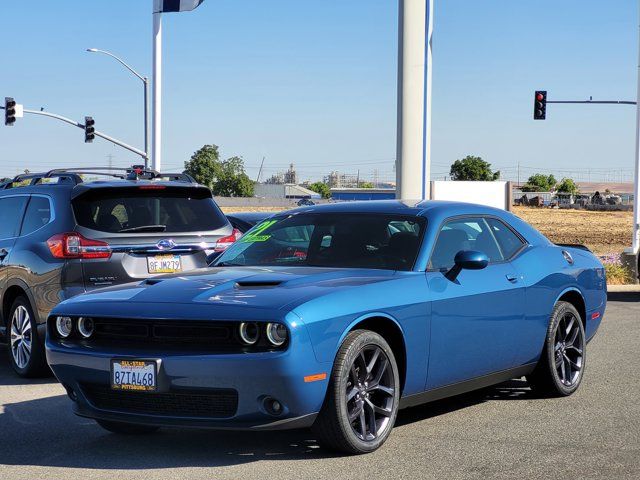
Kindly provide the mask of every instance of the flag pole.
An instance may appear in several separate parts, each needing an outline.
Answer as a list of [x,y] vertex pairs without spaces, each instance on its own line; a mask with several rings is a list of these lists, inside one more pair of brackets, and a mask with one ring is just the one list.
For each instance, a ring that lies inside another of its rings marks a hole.
[[153,8],[153,51],[152,80],[152,110],[153,114],[152,123],[153,140],[152,145],[152,168],[157,171],[161,171],[161,161],[162,157],[161,152],[161,103],[162,81],[162,31],[161,4],[162,0],[152,0]]

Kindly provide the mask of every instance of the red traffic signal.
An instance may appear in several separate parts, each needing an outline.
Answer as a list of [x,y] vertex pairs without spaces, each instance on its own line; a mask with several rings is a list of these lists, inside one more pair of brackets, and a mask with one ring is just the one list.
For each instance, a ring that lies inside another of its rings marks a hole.
[[534,120],[545,120],[546,118],[547,91],[536,91],[534,98]]

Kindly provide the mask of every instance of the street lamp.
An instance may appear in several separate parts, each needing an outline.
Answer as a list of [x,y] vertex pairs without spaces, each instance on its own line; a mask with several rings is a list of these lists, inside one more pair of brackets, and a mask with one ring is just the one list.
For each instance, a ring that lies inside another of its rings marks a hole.
[[146,155],[145,162],[145,168],[148,168],[149,156],[149,104],[148,100],[149,82],[147,77],[141,75],[119,57],[110,52],[94,48],[88,48],[86,52],[95,53],[99,53],[107,55],[115,59],[134,75],[143,82],[144,86],[144,150]]

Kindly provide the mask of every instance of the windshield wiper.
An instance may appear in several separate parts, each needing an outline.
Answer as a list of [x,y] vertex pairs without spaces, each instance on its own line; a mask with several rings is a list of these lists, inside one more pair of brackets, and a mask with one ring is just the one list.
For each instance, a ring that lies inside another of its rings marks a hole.
[[213,265],[212,266],[216,267],[235,266],[247,266],[242,264],[230,262],[220,262]]
[[141,226],[122,229],[117,233],[138,232],[164,232],[166,229],[166,225],[149,225],[145,226]]

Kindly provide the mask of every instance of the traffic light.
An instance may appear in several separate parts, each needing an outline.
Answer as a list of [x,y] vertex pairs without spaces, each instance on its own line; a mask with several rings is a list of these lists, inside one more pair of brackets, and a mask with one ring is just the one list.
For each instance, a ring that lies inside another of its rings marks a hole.
[[95,120],[91,117],[87,116],[86,118],[85,116],[85,143],[92,143],[95,138]]
[[16,101],[11,97],[5,97],[5,126],[13,126],[16,120]]
[[534,99],[534,120],[545,120],[546,118],[547,91],[536,91]]

